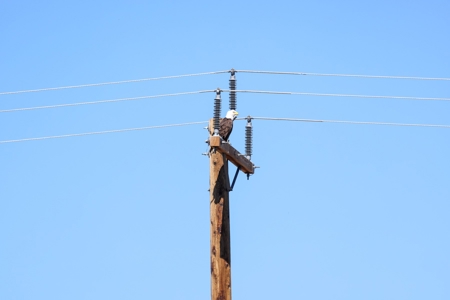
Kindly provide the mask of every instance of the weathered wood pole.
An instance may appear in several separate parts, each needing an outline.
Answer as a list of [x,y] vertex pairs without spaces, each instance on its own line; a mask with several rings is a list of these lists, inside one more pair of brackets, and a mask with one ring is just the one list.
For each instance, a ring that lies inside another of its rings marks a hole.
[[213,150],[210,154],[210,246],[211,268],[211,300],[231,300],[231,284],[230,227],[229,202],[229,191],[228,162],[226,158],[222,153]]

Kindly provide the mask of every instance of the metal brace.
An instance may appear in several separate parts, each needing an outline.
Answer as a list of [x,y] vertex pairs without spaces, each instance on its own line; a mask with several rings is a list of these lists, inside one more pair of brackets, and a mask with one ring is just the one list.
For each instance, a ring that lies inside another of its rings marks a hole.
[[232,182],[232,184],[229,191],[233,191],[233,188],[235,184],[237,178],[240,170],[240,168],[238,167],[235,174],[234,178]]

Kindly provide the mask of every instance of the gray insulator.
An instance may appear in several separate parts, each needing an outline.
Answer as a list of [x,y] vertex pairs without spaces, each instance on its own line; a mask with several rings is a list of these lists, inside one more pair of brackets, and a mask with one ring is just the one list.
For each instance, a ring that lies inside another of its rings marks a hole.
[[236,110],[237,105],[236,96],[236,91],[235,93],[236,87],[236,81],[234,77],[234,75],[232,75],[229,81],[229,87],[230,91],[229,95],[230,99],[230,103],[229,106],[230,110]]
[[252,153],[252,126],[251,119],[248,119],[248,122],[245,128],[245,149],[246,157],[249,159],[251,159]]
[[221,90],[218,88],[216,91],[216,95],[214,105],[214,135],[218,134],[219,130],[220,117],[221,109],[221,94],[220,96]]

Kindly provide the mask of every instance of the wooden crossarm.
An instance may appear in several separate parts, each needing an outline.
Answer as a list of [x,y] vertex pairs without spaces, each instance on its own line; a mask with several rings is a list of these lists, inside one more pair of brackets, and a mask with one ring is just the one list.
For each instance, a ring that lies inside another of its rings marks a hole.
[[215,148],[218,151],[224,154],[227,158],[230,161],[236,166],[240,168],[240,170],[246,174],[254,174],[254,167],[253,163],[228,143],[224,143],[219,136],[210,136],[210,146]]

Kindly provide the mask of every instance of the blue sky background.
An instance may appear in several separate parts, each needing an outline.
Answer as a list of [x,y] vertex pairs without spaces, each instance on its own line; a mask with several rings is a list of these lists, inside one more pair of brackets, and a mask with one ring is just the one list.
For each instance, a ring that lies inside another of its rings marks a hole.
[[[254,163],[261,167],[249,181],[241,175],[231,196],[232,287],[234,299],[450,299],[449,198],[450,154],[449,129],[358,125],[254,121]],[[0,145],[0,299],[26,299],[210,299],[208,159],[200,154],[206,151],[206,131],[198,125],[194,126]],[[0,92],[235,69],[439,77],[450,77],[449,1],[227,1],[2,1],[0,5]],[[168,98],[1,114],[1,140],[208,120],[212,116],[214,93]],[[450,102],[238,94],[239,115],[412,123],[449,124]],[[449,82],[245,74],[237,73],[238,89],[428,97],[450,97]],[[58,91],[0,96],[0,109],[122,98],[228,87],[228,74]],[[230,140],[236,148],[243,150],[245,121],[237,124]]]

